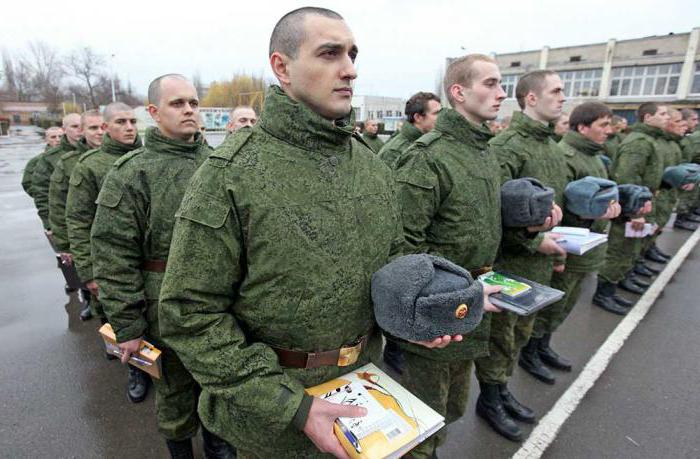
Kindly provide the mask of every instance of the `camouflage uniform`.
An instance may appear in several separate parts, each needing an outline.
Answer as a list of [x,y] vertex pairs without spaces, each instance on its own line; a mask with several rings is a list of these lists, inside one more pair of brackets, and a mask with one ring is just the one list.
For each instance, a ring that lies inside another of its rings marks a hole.
[[[96,200],[105,176],[117,159],[132,150],[141,146],[141,141],[138,137],[132,145],[125,145],[111,139],[109,135],[105,134],[100,148],[88,151],[80,156],[71,173],[65,211],[68,236],[71,252],[79,278],[85,282],[94,280],[90,241],[90,234],[97,207]],[[93,313],[100,317],[105,316],[97,299],[93,296],[90,303]]]
[[197,133],[193,143],[167,138],[156,128],[149,128],[146,133],[146,146],[119,157],[105,177],[97,199],[97,209],[91,231],[91,249],[94,279],[99,286],[100,298],[105,313],[120,343],[142,337],[156,345],[162,352],[163,378],[153,380],[156,391],[156,411],[159,430],[167,440],[184,440],[195,435],[199,424],[196,410],[199,387],[184,368],[174,351],[164,346],[158,324],[158,300],[163,271],[148,265],[167,261],[175,216],[190,178],[212,150],[203,145],[201,134]]
[[396,169],[398,165],[397,160],[412,144],[416,140],[423,135],[421,131],[417,129],[414,125],[408,122],[405,122],[398,132],[398,134],[391,138],[381,149],[378,154],[381,159],[392,169]]
[[627,135],[628,134],[620,133],[619,132],[609,136],[604,145],[604,150],[606,155],[614,162],[618,156],[619,148],[622,142]]
[[[498,163],[486,144],[492,135],[486,125],[474,126],[453,109],[443,109],[439,115],[434,129],[417,140],[409,150],[409,159],[396,173],[406,242],[410,252],[432,254],[444,257],[468,270],[476,270],[493,264],[501,237],[500,182]],[[406,354],[406,365],[402,380],[405,387],[445,417],[448,424],[463,416],[467,401],[472,360],[487,356],[491,314],[485,314],[481,324],[461,342],[452,343],[444,349],[428,349],[419,345],[402,341],[398,343]],[[443,429],[435,436],[418,446],[411,454],[415,457],[429,457],[438,445],[444,441],[447,432]]]
[[[566,293],[563,299],[547,308],[547,312],[536,316],[535,329],[544,334],[553,333],[566,318],[573,308],[580,294],[583,281],[587,273],[595,272],[603,264],[607,246],[603,244],[580,256],[571,254],[567,254],[565,270],[561,272],[554,272],[552,277],[551,286]],[[568,169],[567,179],[571,181],[581,179],[588,176],[608,178],[606,167],[599,156],[605,153],[603,146],[590,140],[576,132],[570,131],[564,137],[559,146],[563,153]],[[564,210],[563,225],[568,226],[587,228],[594,232],[603,233],[607,232],[608,220],[598,220],[582,219]]]
[[32,178],[35,167],[41,156],[51,149],[47,144],[44,151],[33,157],[26,163],[21,182],[22,187],[27,194],[34,200],[34,197],[31,185]]
[[42,154],[37,161],[32,175],[31,184],[31,194],[34,198],[36,208],[45,230],[50,230],[49,215],[49,194],[50,178],[55,167],[56,162],[60,159],[62,155],[77,148],[69,142],[67,137],[63,134],[60,144]]
[[[684,137],[681,142],[681,146],[683,151],[683,162],[690,162],[700,164],[700,129],[696,129],[694,132]],[[681,192],[678,207],[678,214],[686,214],[691,212],[700,205],[700,187],[696,186],[694,190],[690,192]]]
[[[659,189],[663,172],[664,157],[659,149],[659,140],[664,134],[662,129],[639,123],[632,126],[632,133],[627,136],[620,146],[617,158],[613,165],[611,178],[619,184],[629,183],[646,186],[655,194]],[[606,282],[616,284],[622,280],[627,272],[633,267],[641,252],[642,242],[639,238],[624,238],[626,218],[621,217],[612,221],[609,236],[605,262],[598,274],[599,278]],[[655,196],[652,204],[655,208],[658,200]]]
[[362,134],[362,138],[365,144],[370,147],[371,150],[375,153],[379,153],[385,143],[379,138],[377,134],[370,134],[366,132]]
[[[244,456],[296,458],[322,456],[302,431],[313,399],[303,389],[342,375],[378,357],[382,340],[376,329],[370,293],[370,276],[401,250],[401,232],[390,170],[360,141],[352,137],[353,116],[331,122],[290,98],[277,86],[270,87],[259,123],[251,129],[240,129],[204,163],[192,179],[177,216],[167,271],[163,283],[159,313],[161,332],[202,387],[198,412],[206,428],[235,445]],[[309,369],[282,367],[272,347],[307,352],[339,349],[368,334],[372,334],[357,363],[347,367],[325,366]]]
[[[533,177],[555,190],[555,201],[562,206],[563,191],[567,181],[567,172],[562,153],[552,138],[553,132],[553,125],[545,125],[532,119],[520,111],[513,114],[510,126],[491,141],[490,146],[501,166],[501,182],[516,178]],[[479,381],[491,384],[503,384],[511,377],[518,352],[531,336],[536,315],[522,317],[510,312],[504,311],[492,318],[492,330],[489,347],[490,355],[475,362]],[[553,267],[553,259],[536,251],[544,236],[537,233],[529,233],[525,229],[505,228],[500,253],[495,269],[506,271],[546,285],[550,284]],[[539,313],[545,313],[546,309]]]
[[80,156],[90,149],[84,137],[77,142],[74,150],[63,153],[56,163],[53,171],[50,177],[49,194],[49,222],[53,235],[54,241],[56,248],[59,252],[71,252],[70,247],[65,217],[66,213],[66,201],[71,173]]

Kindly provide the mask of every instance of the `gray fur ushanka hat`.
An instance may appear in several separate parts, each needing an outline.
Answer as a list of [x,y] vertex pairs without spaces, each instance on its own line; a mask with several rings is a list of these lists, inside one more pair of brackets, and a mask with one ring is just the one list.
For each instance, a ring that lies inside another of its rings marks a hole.
[[473,280],[469,272],[446,259],[427,254],[414,254],[396,258],[373,274],[371,282],[371,292],[376,320],[381,328],[397,338],[414,341],[431,340],[444,335],[466,334],[474,329],[481,321],[483,313],[483,287],[480,282]]
[[542,225],[550,214],[554,201],[554,190],[543,185],[539,180],[529,177],[507,180],[501,187],[501,202],[502,224],[507,227],[525,227]]
[[580,217],[591,219],[597,218],[605,214],[611,201],[618,201],[619,197],[617,185],[614,181],[591,176],[588,176],[583,178],[569,183],[566,187],[564,193],[566,200],[566,207],[568,211]]
[[673,188],[678,188],[686,184],[697,183],[700,179],[700,168],[698,165],[691,163],[683,163],[676,166],[672,166],[665,168],[662,179],[666,184]]
[[624,216],[633,216],[637,214],[647,201],[651,201],[654,197],[648,187],[634,184],[623,184],[618,186],[619,197],[622,210],[621,214]]

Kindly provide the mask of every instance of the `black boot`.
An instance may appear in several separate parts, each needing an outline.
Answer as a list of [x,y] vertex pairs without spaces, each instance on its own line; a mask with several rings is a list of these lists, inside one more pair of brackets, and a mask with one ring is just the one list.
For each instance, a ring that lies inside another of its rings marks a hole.
[[77,289],[71,287],[67,284],[65,284],[64,287],[64,291],[66,295],[70,295],[70,294],[75,292]]
[[629,275],[630,279],[638,286],[646,290],[647,289],[651,286],[651,283],[646,281],[639,278],[632,272]]
[[689,231],[694,231],[698,229],[699,223],[693,221],[687,218],[683,218],[679,216],[676,219],[673,226],[674,228]]
[[143,401],[147,396],[150,383],[150,378],[148,374],[137,368],[132,365],[128,365],[128,370],[129,372],[127,394],[128,398],[132,403],[138,403]]
[[595,305],[609,312],[620,315],[627,315],[628,309],[619,305],[614,299],[616,287],[616,285],[612,283],[604,281],[599,278],[596,291],[591,302]]
[[615,293],[614,295],[613,293],[613,298],[614,302],[621,306],[625,308],[630,308],[636,303],[618,295]]
[[695,207],[697,208],[693,209],[693,213],[700,216],[700,207]]
[[654,274],[644,263],[640,261],[641,262],[637,262],[633,270],[636,275],[638,275],[648,277],[652,277]]
[[481,391],[476,404],[476,413],[490,425],[495,431],[509,440],[518,442],[523,440],[524,434],[515,422],[506,412],[501,399],[498,384],[480,384]]
[[91,304],[91,296],[89,290],[81,290],[82,302],[82,307],[79,313],[79,317],[81,321],[86,321],[92,319]]
[[540,359],[543,363],[553,368],[564,371],[569,372],[572,370],[572,365],[570,361],[557,353],[550,347],[551,334],[546,334],[540,339],[538,351]]
[[533,410],[523,405],[514,397],[505,384],[499,384],[498,386],[501,399],[503,406],[508,413],[515,419],[532,425],[535,422],[536,418]]
[[654,243],[651,248],[655,253],[668,260],[670,260],[672,257],[673,256],[669,254],[664,252]]
[[387,338],[383,353],[383,359],[387,366],[388,366],[393,370],[400,375],[403,374],[403,368],[405,364],[405,357],[403,352],[396,342]]
[[166,444],[169,452],[172,459],[194,459],[191,438],[186,440],[166,440]]
[[641,259],[638,263],[642,265],[649,271],[655,275],[661,273],[662,269],[657,268],[651,265],[646,263],[642,260]]
[[210,431],[203,427],[202,430],[204,453],[205,459],[235,459],[237,455],[236,449],[231,445]]
[[682,219],[695,223],[700,223],[700,215],[697,215],[691,212],[682,216]]
[[542,362],[539,356],[538,350],[539,346],[539,338],[531,337],[527,344],[520,350],[519,365],[520,367],[537,379],[547,384],[553,385],[556,380],[552,373]]
[[622,288],[622,289],[635,294],[642,295],[646,290],[636,284],[628,274],[622,281],[618,283],[618,287]]

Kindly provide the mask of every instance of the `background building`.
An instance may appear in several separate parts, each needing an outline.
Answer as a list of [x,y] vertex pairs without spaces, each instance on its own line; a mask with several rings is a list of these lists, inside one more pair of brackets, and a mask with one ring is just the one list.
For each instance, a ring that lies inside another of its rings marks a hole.
[[375,119],[384,124],[384,129],[388,131],[394,131],[397,127],[398,122],[404,120],[404,113],[406,100],[401,98],[375,96],[357,95],[352,97],[352,105],[355,111],[356,121],[364,122],[369,119]]
[[634,112],[640,103],[648,101],[669,102],[676,106],[684,106],[697,109],[700,105],[700,51],[699,47],[700,27],[696,27],[691,32],[626,40],[611,39],[604,43],[555,48],[544,47],[539,50],[494,55],[503,76],[503,86],[508,95],[499,114],[504,117],[519,109],[514,94],[518,78],[526,72],[538,69],[550,69],[558,72],[563,81],[566,98],[565,111],[570,112],[576,105],[591,99],[603,101],[612,108],[615,113],[625,117],[630,121],[634,121]]

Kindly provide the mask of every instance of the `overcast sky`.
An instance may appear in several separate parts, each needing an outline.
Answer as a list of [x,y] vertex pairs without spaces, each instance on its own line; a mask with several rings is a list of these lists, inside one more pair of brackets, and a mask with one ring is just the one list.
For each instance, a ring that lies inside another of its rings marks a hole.
[[469,52],[498,53],[600,42],[613,38],[622,39],[687,32],[700,25],[700,0],[629,0],[557,1],[547,0],[457,1],[425,0],[321,1],[313,3],[294,1],[198,1],[194,3],[156,0],[128,1],[84,1],[13,0],[3,3],[0,22],[0,47],[12,52],[25,49],[28,41],[43,40],[64,51],[86,45],[107,56],[114,54],[113,63],[118,74],[132,83],[142,95],[151,79],[163,73],[176,72],[191,76],[197,71],[205,82],[228,77],[237,72],[257,73],[271,78],[267,58],[268,39],[273,26],[283,14],[299,6],[311,5],[327,7],[343,15],[353,31],[360,50],[355,94],[407,97],[418,90],[434,90],[436,76],[444,64],[444,58]]

